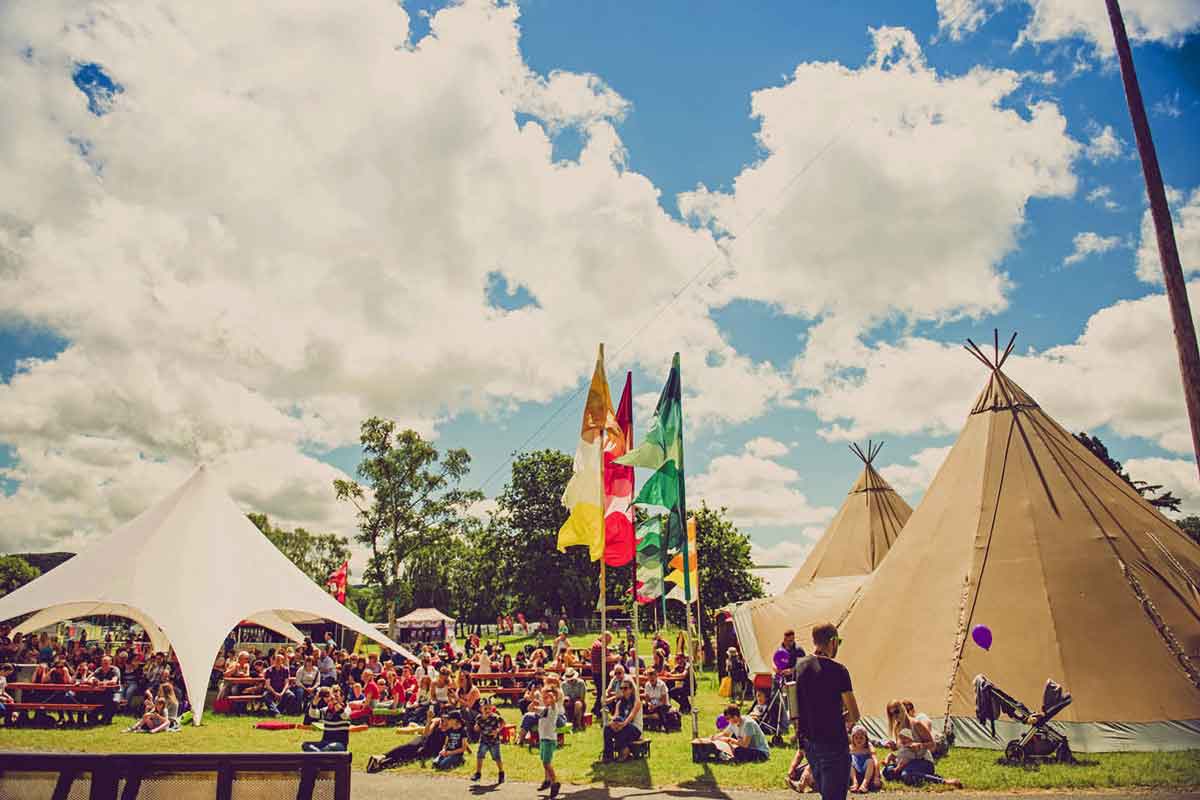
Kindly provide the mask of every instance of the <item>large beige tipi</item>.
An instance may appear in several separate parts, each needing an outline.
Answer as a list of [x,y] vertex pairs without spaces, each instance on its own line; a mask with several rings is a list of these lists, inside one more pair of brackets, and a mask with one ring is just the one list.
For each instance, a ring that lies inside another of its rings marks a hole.
[[[990,360],[972,343],[969,349],[991,372],[960,435],[898,541],[862,592],[840,630],[844,643],[839,658],[849,667],[860,710],[879,727],[889,699],[912,698],[917,708],[935,718],[951,717],[959,743],[1000,747],[1014,729],[999,726],[996,740],[974,720],[973,678],[980,673],[1031,707],[1039,707],[1045,680],[1053,678],[1072,691],[1075,702],[1057,717],[1076,750],[1092,751],[1200,748],[1200,548],[1041,409],[1036,401],[1001,371],[1013,341]],[[973,644],[969,632],[977,624],[987,624],[995,640],[988,652]]]
[[869,442],[865,453],[858,445],[851,445],[851,449],[863,462],[864,467],[841,507],[788,586],[789,591],[820,578],[870,574],[881,563],[912,513],[912,509],[873,467],[873,462],[884,444]]
[[850,447],[863,463],[863,469],[843,504],[785,592],[773,597],[742,603],[730,609],[736,634],[748,667],[753,672],[771,672],[771,656],[781,643],[784,630],[795,629],[802,644],[813,624],[831,620],[840,621],[851,607],[870,574],[885,557],[913,510],[875,470],[872,463],[882,446],[869,442],[866,453],[856,445]]

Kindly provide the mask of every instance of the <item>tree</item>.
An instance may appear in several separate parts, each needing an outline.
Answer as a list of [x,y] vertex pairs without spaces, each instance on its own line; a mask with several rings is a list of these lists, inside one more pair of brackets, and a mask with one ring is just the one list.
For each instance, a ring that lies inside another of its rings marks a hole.
[[32,566],[22,557],[15,555],[0,555],[0,596],[4,596],[36,578],[41,574],[40,570]]
[[1163,491],[1163,486],[1133,479],[1125,470],[1122,463],[1112,458],[1107,448],[1098,437],[1092,436],[1085,432],[1075,434],[1075,438],[1102,461],[1108,467],[1143,496],[1154,507],[1178,513],[1182,501],[1169,490]]
[[470,469],[470,457],[465,449],[449,449],[443,456],[414,430],[397,431],[397,423],[372,416],[361,424],[360,439],[363,455],[357,470],[359,481],[339,479],[332,483],[338,499],[352,504],[357,512],[359,530],[356,539],[371,551],[363,578],[378,588],[386,608],[390,631],[393,625],[404,581],[404,567],[425,548],[434,547],[461,532],[468,508],[483,497],[481,492],[459,488]]
[[450,607],[459,620],[477,623],[490,622],[510,607],[513,601],[510,593],[513,589],[507,564],[503,563],[499,536],[494,526],[484,524],[479,520],[469,520],[458,546],[462,554],[449,564],[448,582],[451,596]]
[[246,516],[295,566],[324,588],[331,574],[350,558],[349,540],[334,533],[314,534],[302,528],[289,531],[272,525],[266,514],[251,513]]
[[1178,520],[1176,524],[1187,535],[1198,544],[1200,544],[1200,516],[1192,515]]
[[[701,630],[710,629],[716,610],[730,604],[765,597],[763,581],[752,573],[751,543],[748,537],[740,532],[728,517],[726,508],[712,509],[702,500],[699,509],[689,510],[689,518],[696,520],[696,542],[701,612],[703,619]],[[680,625],[685,624],[685,610],[682,603],[667,600],[668,618]]]
[[497,509],[491,520],[491,544],[496,548],[494,558],[498,570],[503,570],[511,591],[506,592],[515,608],[538,619],[547,607],[554,613],[566,612],[570,616],[590,616],[594,610],[599,592],[598,564],[589,560],[587,548],[573,547],[564,552],[557,551],[558,531],[570,514],[561,501],[564,489],[572,474],[572,457],[558,450],[547,449],[520,455],[513,461],[510,481],[496,499]]

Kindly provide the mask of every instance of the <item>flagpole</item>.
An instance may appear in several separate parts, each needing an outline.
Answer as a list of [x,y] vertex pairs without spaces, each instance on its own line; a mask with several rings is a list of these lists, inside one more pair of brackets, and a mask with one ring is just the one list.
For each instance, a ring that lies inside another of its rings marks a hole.
[[669,544],[669,510],[668,513],[660,516],[662,523],[660,545],[661,586],[660,599],[662,610],[662,627],[665,627],[668,621],[666,599],[666,575],[667,555]]
[[[602,728],[607,725],[607,709],[603,696],[608,684],[607,677],[607,643],[605,639],[607,623],[606,566],[604,554],[606,543],[606,507],[604,489],[605,463],[604,454],[606,426],[602,424],[600,431],[600,445],[601,509],[600,521],[601,543],[600,576],[601,626],[600,638],[601,646],[601,664],[600,715]],[[600,347],[601,359],[603,359],[603,343]]]
[[691,605],[690,556],[688,550],[686,495],[685,488],[684,445],[683,447],[684,433],[682,403],[682,375],[678,352],[674,357],[679,396],[679,428],[678,501],[683,537],[684,597],[685,601],[687,629],[685,636],[690,666],[689,675],[689,697],[692,707],[693,738],[698,737],[698,711],[695,704],[695,676],[694,651],[691,640]]

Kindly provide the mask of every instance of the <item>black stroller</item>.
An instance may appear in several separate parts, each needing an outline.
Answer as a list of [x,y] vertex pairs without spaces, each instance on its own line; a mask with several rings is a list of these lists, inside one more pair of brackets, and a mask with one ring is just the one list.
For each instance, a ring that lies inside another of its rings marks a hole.
[[983,678],[984,690],[990,699],[991,709],[990,720],[992,736],[995,737],[995,719],[1002,713],[1030,727],[1019,737],[1006,743],[1003,763],[1018,765],[1036,763],[1040,761],[1057,761],[1061,763],[1075,763],[1067,738],[1049,725],[1055,716],[1072,703],[1072,696],[1053,680],[1047,680],[1043,694],[1042,711],[1033,713],[1025,705]]
[[766,710],[757,720],[764,734],[768,737],[772,746],[783,746],[784,736],[788,731],[790,715],[786,688],[795,684],[786,684],[782,677],[765,674],[755,674],[754,679],[754,688],[767,690],[768,701]]

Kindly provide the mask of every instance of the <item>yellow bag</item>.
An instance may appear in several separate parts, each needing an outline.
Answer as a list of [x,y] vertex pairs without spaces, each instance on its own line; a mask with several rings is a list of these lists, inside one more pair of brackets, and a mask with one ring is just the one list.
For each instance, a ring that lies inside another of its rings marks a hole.
[[720,697],[727,697],[731,696],[732,686],[731,676],[725,676],[720,683],[718,693]]

